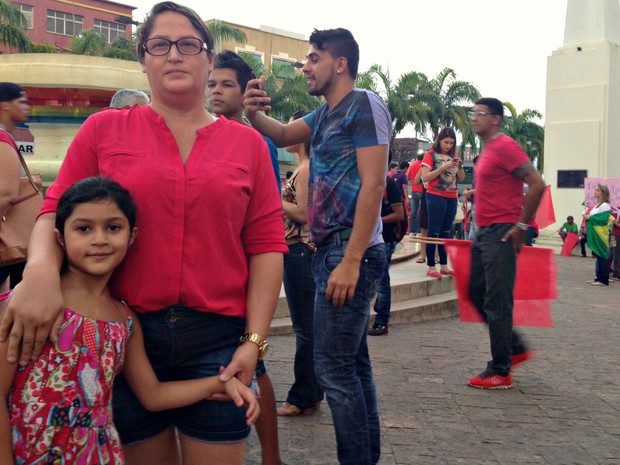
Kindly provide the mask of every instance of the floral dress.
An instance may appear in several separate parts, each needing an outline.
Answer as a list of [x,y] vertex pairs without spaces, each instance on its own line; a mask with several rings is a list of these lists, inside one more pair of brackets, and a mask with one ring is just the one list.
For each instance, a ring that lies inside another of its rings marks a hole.
[[112,421],[111,396],[114,377],[122,368],[126,346],[131,330],[131,319],[127,308],[128,320],[115,322],[89,319],[65,307],[64,319],[57,343],[46,345],[40,358],[17,371],[10,396],[9,410],[13,444],[16,464],[75,465],[120,465],[124,463],[118,435]]

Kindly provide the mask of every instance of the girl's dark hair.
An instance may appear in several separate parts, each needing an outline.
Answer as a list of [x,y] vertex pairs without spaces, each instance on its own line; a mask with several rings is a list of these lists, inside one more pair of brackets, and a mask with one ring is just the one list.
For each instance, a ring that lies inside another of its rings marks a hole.
[[64,230],[64,226],[67,219],[72,213],[77,205],[101,199],[108,199],[117,205],[127,218],[131,230],[135,226],[136,216],[136,207],[128,191],[121,186],[116,182],[107,177],[95,176],[78,181],[68,188],[61,196],[58,202],[56,212],[55,226],[62,236]]
[[[295,111],[291,116],[292,119],[295,120],[302,118],[311,113],[309,110],[303,109],[302,109]],[[310,142],[308,141],[304,143],[304,145],[305,149],[308,156],[310,155]]]
[[171,1],[166,1],[155,4],[147,15],[145,20],[139,27],[137,33],[137,44],[136,49],[138,57],[141,63],[144,62],[145,53],[144,44],[149,37],[152,31],[156,17],[161,14],[167,12],[172,12],[180,14],[186,17],[189,21],[194,29],[198,31],[207,48],[207,55],[211,56],[213,52],[214,42],[212,35],[205,23],[195,11],[187,7]]
[[450,151],[448,155],[451,157],[454,157],[456,150],[456,135],[454,130],[450,127],[446,127],[441,129],[432,147],[435,152],[441,154],[442,152],[440,143],[443,139],[448,138],[454,138],[455,143]]

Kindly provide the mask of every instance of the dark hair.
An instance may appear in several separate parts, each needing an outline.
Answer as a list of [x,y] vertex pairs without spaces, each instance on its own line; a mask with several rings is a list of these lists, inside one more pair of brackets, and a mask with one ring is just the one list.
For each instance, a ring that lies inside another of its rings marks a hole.
[[213,53],[214,40],[211,33],[205,23],[195,11],[187,7],[171,1],[165,1],[155,4],[147,15],[145,20],[139,27],[137,31],[137,52],[140,62],[144,61],[145,54],[144,43],[149,37],[152,31],[156,17],[161,14],[167,12],[172,12],[180,14],[186,17],[194,28],[197,30],[201,38],[206,45],[208,57]]
[[503,117],[504,111],[504,107],[503,103],[499,100],[495,98],[484,97],[479,99],[475,102],[475,105],[483,105],[487,106],[490,110],[492,115],[497,115]]
[[[311,113],[309,110],[303,109],[302,109],[295,111],[291,116],[292,119],[295,120],[302,118]],[[306,153],[309,157],[310,151],[310,143],[311,142],[307,141],[304,143],[305,151],[306,149]]]
[[332,57],[337,58],[343,57],[347,59],[347,67],[349,72],[353,79],[357,77],[359,61],[359,48],[358,44],[349,30],[341,28],[336,29],[320,30],[314,29],[309,39],[309,43],[318,49],[323,51],[327,51]]
[[399,169],[401,170],[409,168],[410,165],[408,161],[404,160],[402,161],[401,161],[399,165]]
[[135,226],[136,216],[136,207],[128,191],[121,186],[116,182],[107,177],[93,176],[78,181],[69,187],[61,196],[58,202],[56,210],[55,228],[63,235],[65,222],[75,209],[77,205],[101,199],[108,199],[117,205],[127,218],[131,230]]
[[226,50],[219,53],[215,56],[213,69],[231,69],[235,71],[236,76],[242,95],[245,91],[248,81],[255,78],[252,68],[237,54],[231,51]]
[[567,218],[567,220],[574,220],[573,216],[571,215],[570,214]]
[[21,97],[24,93],[22,88],[18,84],[11,82],[0,82],[0,102],[11,101]]
[[389,169],[391,170],[393,168],[397,168],[399,165],[397,161],[391,161],[389,164]]
[[448,155],[452,157],[455,155],[456,147],[456,135],[454,130],[450,127],[446,127],[441,129],[437,136],[432,148],[436,153],[442,153],[440,143],[443,139],[448,138],[454,138],[455,143],[450,151]]

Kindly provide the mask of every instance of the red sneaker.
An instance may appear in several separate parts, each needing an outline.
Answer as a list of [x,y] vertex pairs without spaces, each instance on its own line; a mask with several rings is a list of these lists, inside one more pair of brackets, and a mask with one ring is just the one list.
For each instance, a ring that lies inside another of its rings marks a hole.
[[512,369],[516,368],[517,366],[531,358],[535,355],[536,351],[532,350],[527,350],[527,351],[517,354],[513,354],[511,357],[511,365]]
[[492,374],[485,371],[479,375],[471,378],[467,382],[469,386],[481,389],[508,389],[512,387],[511,375],[509,372],[506,376],[502,376],[498,374]]
[[441,279],[443,277],[441,273],[436,271],[437,270],[429,270],[426,272],[426,276],[430,277],[437,278]]

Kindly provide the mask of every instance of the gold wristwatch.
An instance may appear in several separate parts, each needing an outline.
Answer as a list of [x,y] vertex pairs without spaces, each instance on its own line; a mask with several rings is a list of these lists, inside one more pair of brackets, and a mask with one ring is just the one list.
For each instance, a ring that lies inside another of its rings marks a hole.
[[239,344],[249,341],[257,345],[259,349],[259,355],[257,359],[262,360],[266,354],[268,349],[268,344],[266,340],[261,336],[257,333],[246,333],[239,339]]

